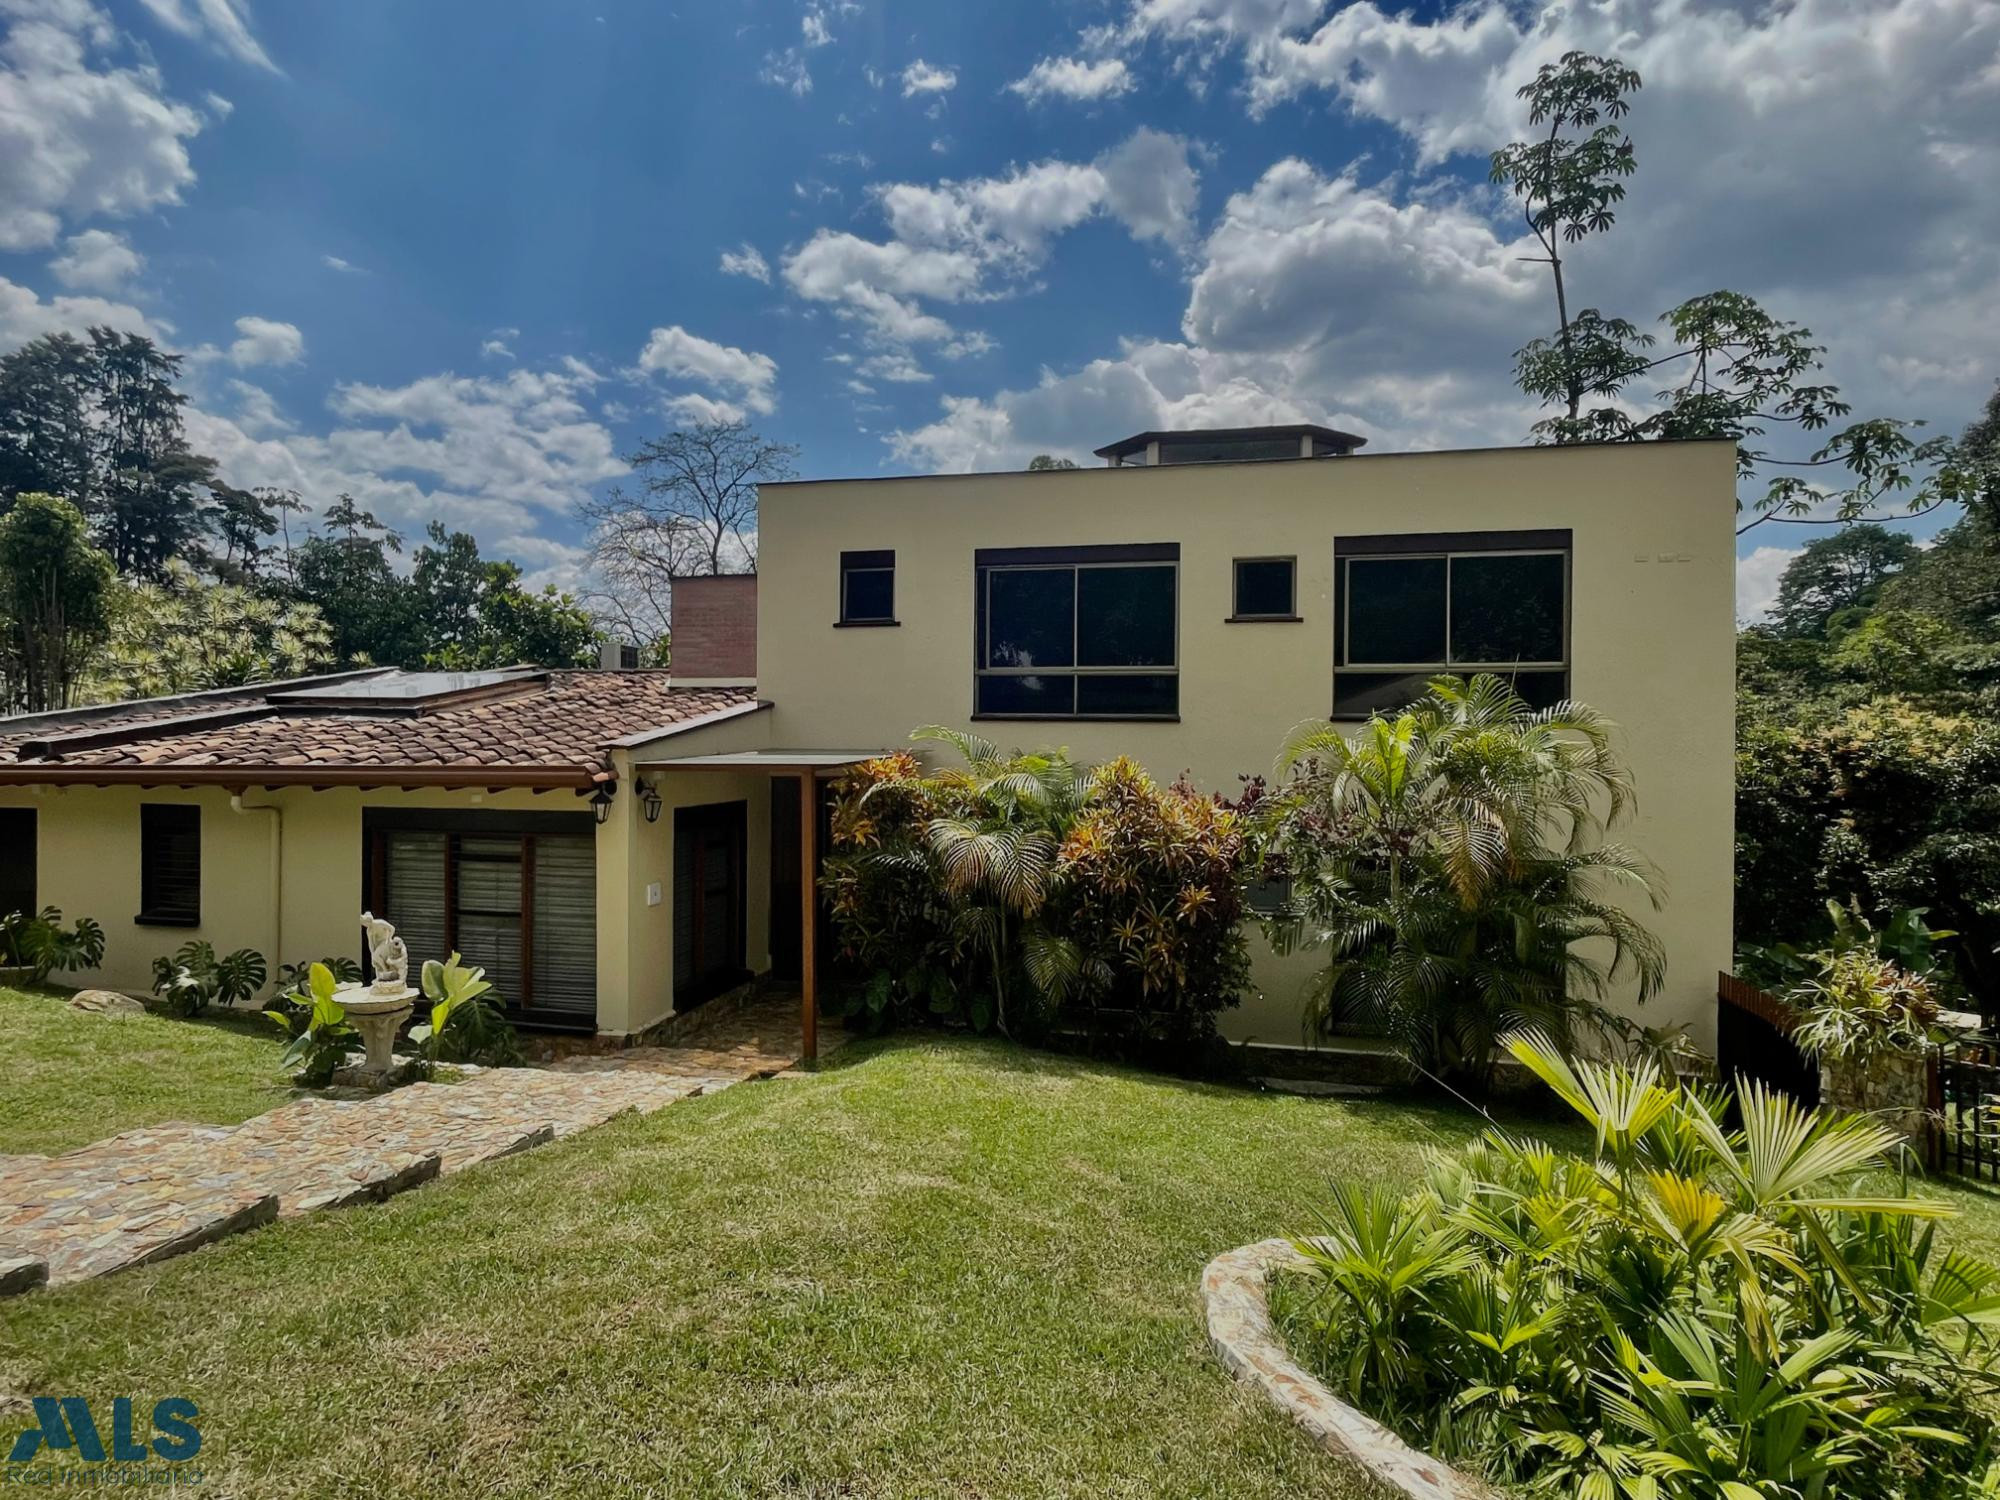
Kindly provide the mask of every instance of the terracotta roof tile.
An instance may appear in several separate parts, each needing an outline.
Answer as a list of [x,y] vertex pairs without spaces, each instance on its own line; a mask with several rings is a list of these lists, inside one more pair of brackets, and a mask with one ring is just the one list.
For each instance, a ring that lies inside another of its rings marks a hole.
[[[0,767],[62,766],[67,769],[222,768],[431,769],[496,767],[549,770],[553,776],[588,777],[604,767],[610,742],[756,702],[754,688],[674,687],[665,673],[556,669],[499,695],[446,704],[416,715],[272,706],[268,716],[230,721],[229,715],[262,703],[266,687],[166,713],[155,703],[134,703],[130,713],[93,718],[86,724],[22,726],[0,719]],[[22,748],[46,741],[50,754],[21,758]]]

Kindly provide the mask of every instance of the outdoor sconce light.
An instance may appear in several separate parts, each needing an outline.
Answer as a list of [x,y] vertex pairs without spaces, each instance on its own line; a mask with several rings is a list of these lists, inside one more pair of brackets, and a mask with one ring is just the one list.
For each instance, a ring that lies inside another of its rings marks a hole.
[[663,805],[662,795],[656,784],[643,778],[637,778],[636,789],[643,808],[645,820],[649,823],[656,823],[660,817]]
[[599,783],[590,799],[596,823],[601,826],[607,823],[611,807],[616,791],[616,781],[605,781]]

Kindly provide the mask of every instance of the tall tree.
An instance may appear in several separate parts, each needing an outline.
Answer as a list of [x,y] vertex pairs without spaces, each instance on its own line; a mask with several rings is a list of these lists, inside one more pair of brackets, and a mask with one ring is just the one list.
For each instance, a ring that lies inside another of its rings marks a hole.
[[664,636],[670,608],[671,579],[680,576],[755,570],[758,486],[795,477],[796,446],[768,441],[740,421],[697,424],[649,441],[627,457],[639,481],[636,495],[620,489],[580,505],[578,515],[589,528],[592,571],[601,585],[595,603],[650,641]]
[[333,655],[342,662],[403,663],[412,654],[412,599],[390,560],[402,550],[403,538],[344,492],[324,514],[322,531],[297,547],[294,562],[298,595],[319,610],[331,631]]
[[283,492],[268,489],[244,490],[214,479],[209,486],[210,502],[204,509],[205,518],[220,547],[209,554],[208,565],[219,580],[238,583],[257,579],[273,549],[266,545],[267,539],[276,535],[281,525],[277,508]]
[[205,527],[200,494],[214,474],[214,461],[191,452],[183,439],[182,412],[186,398],[175,389],[183,357],[164,353],[148,338],[107,328],[91,328],[90,335],[97,371],[97,403],[103,493],[97,498],[95,513],[99,539],[121,573],[158,579],[170,558],[190,555]]
[[122,573],[157,578],[170,557],[196,557],[207,523],[202,497],[214,473],[213,461],[188,449],[181,420],[185,399],[176,389],[183,358],[162,352],[149,338],[94,326],[84,341],[60,333],[35,340],[0,360],[0,495],[31,492],[57,493],[79,507],[91,521],[94,535]]
[[87,523],[77,507],[59,496],[23,493],[0,522],[0,673],[9,706],[31,713],[68,706],[88,658],[103,639],[107,624],[106,600],[114,578],[111,560],[90,544]]
[[1996,386],[1980,417],[1968,426],[1960,440],[1959,460],[1970,475],[1965,515],[1946,529],[1883,590],[1883,604],[1890,609],[1923,611],[1967,630],[1986,642],[2000,641],[2000,386]]
[[449,533],[435,520],[427,530],[427,543],[415,550],[411,580],[413,632],[424,665],[460,669],[530,663],[553,666],[582,666],[594,659],[597,633],[588,613],[575,600],[550,588],[534,594],[520,586],[521,570],[511,561],[482,559],[475,539],[463,532]]
[[[1525,392],[1557,409],[1532,429],[1538,441],[1555,442],[1725,438],[1736,442],[1739,485],[1751,491],[1740,533],[1770,522],[1841,524],[1925,512],[1972,497],[1978,482],[1949,437],[1919,438],[1922,422],[1878,416],[1832,428],[1851,413],[1838,388],[1820,379],[1824,349],[1804,326],[1776,318],[1745,294],[1721,289],[1689,300],[1661,315],[1669,333],[1664,342],[1630,322],[1587,308],[1571,316],[1567,269],[1558,247],[1610,228],[1638,159],[1620,126],[1640,77],[1617,60],[1571,51],[1518,91],[1547,135],[1509,144],[1492,155],[1491,174],[1524,201],[1530,226],[1550,265],[1558,303],[1555,336],[1531,340],[1516,355],[1516,381]],[[1761,441],[1771,431],[1827,435],[1802,456],[1774,451]],[[1673,380],[1648,403],[1627,388],[1656,372]]]
[[1615,123],[1630,112],[1629,96],[1641,88],[1640,74],[1618,61],[1572,50],[1557,63],[1543,65],[1534,80],[1516,91],[1530,106],[1530,124],[1549,127],[1545,136],[1504,146],[1491,157],[1491,180],[1508,185],[1522,201],[1527,225],[1543,250],[1540,260],[1550,268],[1557,313],[1557,335],[1552,344],[1540,345],[1522,381],[1534,380],[1536,393],[1565,404],[1561,442],[1579,420],[1583,398],[1610,370],[1622,369],[1638,330],[1620,320],[1604,320],[1593,307],[1570,314],[1562,247],[1611,228],[1626,190],[1622,180],[1637,169],[1632,139]]
[[69,334],[50,334],[31,341],[0,359],[0,510],[15,494],[46,493],[60,496],[83,508],[97,495],[97,440],[92,421],[96,406],[96,362],[92,348]]
[[1878,598],[1885,583],[1919,554],[1917,544],[1911,536],[1873,524],[1859,524],[1809,542],[1783,572],[1771,618],[1780,634],[1795,638],[1825,638],[1844,613],[1866,611]]

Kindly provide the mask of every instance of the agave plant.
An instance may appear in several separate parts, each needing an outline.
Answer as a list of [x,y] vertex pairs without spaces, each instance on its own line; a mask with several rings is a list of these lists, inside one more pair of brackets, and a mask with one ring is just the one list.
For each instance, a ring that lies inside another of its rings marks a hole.
[[1990,1403],[2000,1321],[2000,1269],[1936,1241],[1946,1204],[1879,1186],[1894,1134],[1865,1119],[1809,1110],[1783,1096],[1744,1086],[1737,1129],[1714,1094],[1666,1079],[1654,1066],[1568,1058],[1546,1036],[1516,1035],[1508,1048],[1591,1128],[1592,1149],[1576,1154],[1492,1131],[1459,1152],[1435,1155],[1422,1185],[1401,1196],[1337,1185],[1319,1232],[1298,1241],[1315,1295],[1302,1314],[1323,1372],[1366,1407],[1443,1456],[1540,1493],[1643,1500],[1969,1497],[1982,1494],[1996,1433]]
[[1533,1025],[1565,1040],[1612,983],[1630,978],[1641,1001],[1656,993],[1664,976],[1663,946],[1613,894],[1658,904],[1653,878],[1636,854],[1601,837],[1633,808],[1632,780],[1611,747],[1611,725],[1593,710],[1573,702],[1533,711],[1498,677],[1439,677],[1419,704],[1392,719],[1377,715],[1352,735],[1324,722],[1303,724],[1287,742],[1278,766],[1290,779],[1276,797],[1273,845],[1295,877],[1291,907],[1268,925],[1280,950],[1323,950],[1328,958],[1311,997],[1308,1021],[1323,1028],[1353,1020],[1382,1026],[1426,1071],[1481,1083],[1506,1032]]

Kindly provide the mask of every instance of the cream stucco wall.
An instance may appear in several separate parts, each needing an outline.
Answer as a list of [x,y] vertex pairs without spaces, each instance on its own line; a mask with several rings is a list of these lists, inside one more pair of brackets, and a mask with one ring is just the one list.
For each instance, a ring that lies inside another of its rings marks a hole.
[[[105,927],[107,942],[103,969],[65,977],[65,982],[101,985],[143,993],[150,987],[152,960],[197,937],[211,942],[220,953],[247,946],[264,954],[274,975],[278,964],[342,954],[359,959],[364,946],[357,918],[365,900],[362,810],[369,807],[586,812],[589,804],[571,791],[498,791],[251,788],[242,796],[243,812],[233,810],[226,788],[0,787],[0,806],[36,808],[38,901],[59,906],[69,918],[91,915]],[[140,807],[146,803],[194,803],[202,808],[201,924],[192,928],[139,925]],[[417,962],[443,954],[412,954]]]
[[[274,977],[278,963],[363,953],[358,915],[366,900],[363,809],[382,808],[587,813],[590,803],[575,792],[250,788],[236,810],[225,787],[0,787],[0,806],[37,810],[37,849],[0,849],[0,859],[34,859],[39,903],[98,920],[108,936],[103,968],[59,978],[143,993],[150,987],[152,961],[194,939],[206,939],[221,953],[248,946],[265,955]],[[620,751],[621,788],[607,822],[596,830],[599,1029],[619,1034],[641,1030],[672,1011],[673,811],[677,807],[741,800],[747,804],[746,963],[758,974],[770,968],[768,865],[770,790],[764,775],[671,774],[660,777],[664,806],[659,822],[648,824],[631,789],[629,756]],[[139,925],[140,807],[147,803],[192,803],[203,809],[201,923],[193,928]],[[768,730],[768,713],[692,732],[690,753],[760,743]],[[659,904],[647,904],[647,887],[659,884]]]
[[[616,755],[622,788],[599,838],[599,1031],[619,1035],[635,1033],[672,1014],[674,871],[672,831],[677,808],[740,801],[746,804],[745,960],[754,974],[770,969],[769,853],[771,796],[768,777],[759,773],[643,772],[659,786],[663,806],[657,823],[646,823],[640,799],[631,794],[633,766],[628,751]],[[647,887],[658,884],[658,904],[648,903]],[[745,733],[755,736],[762,726],[742,725]]]
[[[1639,789],[1640,813],[1620,835],[1655,863],[1669,890],[1664,911],[1646,916],[1669,949],[1668,991],[1645,1010],[1649,1023],[1689,1023],[1700,1041],[1712,1042],[1715,972],[1730,960],[1732,851],[1734,458],[1727,442],[1386,455],[1302,461],[788,484],[763,489],[760,514],[759,693],[773,702],[770,743],[789,746],[893,744],[919,723],[971,726],[975,548],[1177,541],[1180,545],[1180,722],[994,722],[979,727],[1005,744],[1065,746],[1086,760],[1128,753],[1165,778],[1187,769],[1202,786],[1233,793],[1241,774],[1267,773],[1288,730],[1331,709],[1333,539],[1364,534],[1566,528],[1573,534],[1572,693],[1615,719]],[[894,548],[899,628],[836,630],[839,551]],[[1297,554],[1300,624],[1230,624],[1233,557]],[[1233,1036],[1295,1043],[1301,987],[1311,965],[1263,956],[1256,971],[1264,993],[1227,1022]]]

